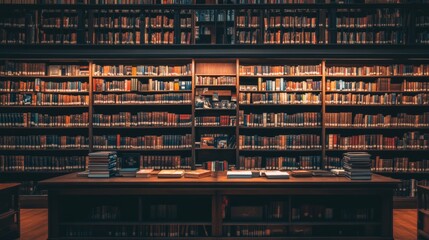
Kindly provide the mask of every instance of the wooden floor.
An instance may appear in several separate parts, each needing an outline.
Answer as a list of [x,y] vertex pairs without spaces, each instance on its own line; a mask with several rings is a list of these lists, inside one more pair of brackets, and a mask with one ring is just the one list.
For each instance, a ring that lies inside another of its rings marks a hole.
[[[48,211],[45,209],[21,209],[21,240],[46,240],[47,238],[48,224],[47,226]],[[394,240],[416,240],[416,230],[417,214],[416,210],[400,209],[402,210],[394,210]]]

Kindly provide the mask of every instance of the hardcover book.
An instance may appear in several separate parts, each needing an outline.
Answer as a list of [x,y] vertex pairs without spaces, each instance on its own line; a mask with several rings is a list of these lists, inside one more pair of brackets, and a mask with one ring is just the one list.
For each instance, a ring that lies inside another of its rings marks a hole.
[[182,178],[180,177],[184,176],[184,170],[162,170],[158,173],[158,177],[161,178]]
[[211,171],[203,169],[196,169],[198,170],[189,171],[185,172],[184,177],[187,178],[199,178],[210,177],[211,175]]

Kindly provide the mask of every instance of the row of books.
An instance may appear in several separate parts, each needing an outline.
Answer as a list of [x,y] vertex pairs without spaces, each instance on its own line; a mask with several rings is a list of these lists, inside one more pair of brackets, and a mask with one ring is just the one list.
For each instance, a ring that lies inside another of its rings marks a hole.
[[89,92],[89,86],[88,82],[82,81],[72,81],[72,80],[64,82],[45,81],[40,79],[41,78],[37,78],[33,80],[18,80],[20,81],[8,80],[0,81],[0,91],[13,92],[17,92],[22,91],[26,92],[31,91],[40,91],[45,92],[49,91],[56,92]]
[[[128,16],[121,16],[109,15],[109,13],[106,13],[106,15],[102,15],[99,11],[97,14],[96,12],[96,17],[93,18],[93,24],[94,28],[109,28],[113,30],[112,28],[133,29],[139,29],[140,27],[140,17],[138,16],[132,16],[131,14]],[[127,13],[133,13],[133,11],[131,11]]]
[[[288,157],[284,156],[280,157],[266,157],[258,156],[252,157],[244,156],[240,156],[237,163],[239,170],[246,170],[253,169],[260,170],[258,169],[275,170],[294,170],[298,169],[315,170],[320,169],[321,164],[321,156],[308,156]],[[265,167],[263,166],[265,162]]]
[[[4,17],[1,19],[0,20],[0,27],[11,27],[22,28],[26,26],[25,21],[26,23],[26,17],[24,16],[18,16],[14,17]],[[28,22],[28,27],[30,27],[35,23],[31,22],[29,24]]]
[[130,112],[120,112],[117,114],[93,114],[93,125],[96,126],[112,127],[117,126],[131,127],[134,126],[191,126],[192,120],[192,114],[180,114],[165,112],[138,112],[134,114]]
[[419,27],[424,27],[429,26],[429,16],[425,15],[419,15],[421,16],[416,16],[416,26]]
[[264,36],[263,37],[263,43],[266,44],[317,44],[318,42],[316,32],[314,29],[306,30],[302,29],[302,30],[294,32],[282,32],[281,30],[265,32]]
[[222,115],[218,116],[199,116],[195,117],[195,125],[198,126],[235,126],[236,124],[236,118],[235,116],[225,115]]
[[425,159],[415,161],[411,161],[408,157],[380,158],[380,156],[376,156],[372,161],[371,170],[379,172],[429,172],[429,160]]
[[179,135],[165,135],[159,136],[151,135],[131,137],[127,136],[122,136],[119,134],[115,135],[111,135],[93,136],[93,142],[94,148],[99,150],[102,149],[187,149],[192,147],[193,138],[191,134]]
[[0,29],[0,43],[3,44],[34,44],[35,40],[34,31],[24,32],[26,30],[22,29],[21,31],[12,31],[5,29]]
[[237,30],[236,35],[236,43],[239,44],[260,44],[259,36],[260,34],[260,29],[253,29],[251,30]]
[[[118,32],[98,32],[92,34],[94,35],[90,36],[89,37],[87,33],[86,36],[86,41],[89,45],[91,43],[95,44],[99,44],[101,45],[104,44],[113,45],[126,44],[124,45],[131,44],[141,44],[141,35],[139,31],[122,31]],[[144,37],[144,43],[150,43],[147,39],[147,34],[145,34]]]
[[138,225],[117,225],[113,226],[105,225],[92,226],[78,225],[66,225],[61,233],[62,237],[73,238],[87,238],[91,237],[108,238],[113,236],[122,238],[133,237],[158,237],[162,238],[173,237],[198,237],[211,236],[210,226],[198,225],[188,225],[182,224]]
[[25,105],[42,106],[52,106],[75,105],[89,105],[89,95],[82,95],[60,94],[42,93],[38,92],[37,94],[25,93],[27,94],[15,93],[1,94],[0,97],[1,103],[0,105],[7,106]]
[[140,158],[140,165],[142,168],[146,168],[151,169],[149,168],[158,169],[190,169],[192,165],[192,158],[190,157],[186,157],[178,155],[141,155]]
[[417,149],[429,149],[429,134],[417,132],[410,132],[404,133],[402,137],[398,136],[394,136],[392,137],[381,134],[373,134],[359,135],[343,136],[340,134],[327,134],[326,139],[327,145],[327,149],[381,149],[379,150],[388,149]]
[[358,113],[353,114],[352,112],[341,112],[337,113],[325,113],[325,117],[326,121],[325,126],[330,127],[330,126],[337,127],[335,126],[354,127],[387,127],[385,128],[394,127],[424,127],[429,126],[429,113],[427,112],[420,114],[397,113],[396,115],[392,115],[378,114],[373,115]]
[[21,75],[24,76],[34,76],[32,75],[41,76],[89,76],[89,65],[48,65],[44,63],[29,63],[19,62],[5,61],[0,67],[0,75],[11,76]]
[[273,80],[268,79],[264,80],[262,78],[258,78],[257,85],[244,85],[240,84],[240,91],[307,91],[305,90],[312,91],[321,91],[321,81],[313,81],[313,79],[307,79],[304,81],[300,81],[284,80],[284,78],[277,78]]
[[26,112],[22,113],[0,113],[0,126],[3,127],[88,127],[88,122],[89,120],[87,111],[79,114],[71,114],[63,115],[43,113]]
[[307,112],[290,114],[286,113],[263,113],[259,114],[253,113],[246,113],[245,114],[243,110],[239,110],[239,120],[240,126],[253,127],[284,127],[288,126],[292,127],[299,126],[321,126],[321,112]]
[[391,9],[385,8],[383,9],[375,9],[373,13],[369,13],[365,16],[351,16],[349,15],[337,16],[336,21],[336,26],[340,28],[357,28],[380,27],[399,27],[403,25],[403,21],[401,11],[400,9]]
[[173,65],[99,65],[93,64],[93,71],[95,76],[172,76],[191,75],[191,64],[181,65],[171,66]]
[[[94,3],[92,4],[191,4],[194,2],[190,0],[94,0]],[[60,1],[62,1],[63,0],[58,0]],[[89,0],[84,0],[87,1]]]
[[417,185],[419,185],[419,181],[415,179],[401,179],[401,182],[395,187],[393,192],[394,196],[403,197],[416,197],[417,195]]
[[425,31],[427,32],[423,32],[417,33],[416,42],[416,43],[423,44],[429,44],[429,32]]
[[10,149],[14,150],[23,149],[82,149],[89,148],[88,137],[84,136],[72,136],[50,135],[28,135],[24,136],[0,136],[0,149]]
[[77,28],[78,24],[78,18],[77,16],[73,16],[53,17],[46,17],[46,16],[41,19],[42,28]]
[[192,95],[191,93],[178,93],[158,94],[154,94],[146,95],[131,93],[126,93],[122,94],[94,94],[94,104],[122,104],[120,103],[127,104],[156,104],[171,103],[176,104],[187,103],[191,103]]
[[326,74],[333,76],[339,75],[340,76],[377,76],[381,75],[386,76],[424,76],[429,75],[429,65],[427,64],[409,65],[411,64],[395,64],[391,65],[383,65],[361,66],[328,66],[326,69]]
[[291,210],[291,218],[292,222],[321,221],[329,221],[336,220],[342,222],[356,222],[373,221],[378,219],[378,217],[375,208],[369,207],[362,207],[357,206],[352,208],[349,206],[339,206],[314,204],[301,203],[297,206],[293,206]]
[[192,82],[175,79],[172,81],[157,80],[151,78],[144,82],[148,83],[144,83],[137,78],[126,79],[122,80],[116,80],[93,78],[93,91],[96,92],[122,91],[167,91],[192,90]]
[[219,77],[211,76],[197,76],[195,82],[196,85],[235,85],[236,83],[236,77],[228,76],[217,76]]
[[[285,14],[290,14],[292,15],[282,16],[278,16],[280,15],[274,16],[264,17],[263,22],[264,20],[264,26],[266,29],[269,28],[277,28],[281,27],[292,28],[314,28],[317,26],[316,21],[316,17],[314,16],[308,15],[304,15],[296,16],[296,14],[300,14],[301,13],[293,12],[289,13],[289,12]],[[308,14],[307,11],[306,14]]]
[[260,27],[260,16],[247,14],[249,15],[239,16],[237,16],[236,19],[236,24],[237,28],[256,28]]
[[34,75],[45,75],[46,71],[46,64],[44,63],[27,63],[17,62],[7,61],[0,65],[0,75],[25,75],[29,76]]
[[321,64],[317,65],[241,65],[239,69],[240,75],[245,76],[271,75],[293,75],[297,76],[304,75],[321,75]]
[[351,93],[345,94],[336,93],[332,94],[326,94],[325,99],[325,103],[330,104],[351,104],[372,105],[376,104],[389,105],[422,105],[429,104],[429,94],[423,93],[417,94],[412,96],[408,96],[401,93],[396,93],[374,94],[355,94]]
[[360,30],[356,29],[352,32],[348,29],[346,30],[337,32],[337,39],[336,43],[339,44],[404,44],[406,40],[406,34],[398,30],[380,30],[373,32],[369,32],[365,29]]
[[402,82],[398,83],[391,83],[391,78],[377,78],[375,82],[361,81],[355,82],[357,81],[346,81],[341,79],[339,80],[332,80],[328,79],[326,83],[326,90],[329,91],[411,91],[409,92],[418,91],[429,91],[429,83],[422,81],[407,81],[405,78]]
[[312,93],[288,93],[284,92],[282,93],[239,93],[239,103],[242,104],[321,104],[321,95]]
[[254,135],[253,136],[241,135],[239,137],[239,149],[244,150],[248,149],[249,150],[255,149],[258,150],[283,150],[314,149],[321,149],[321,145],[320,142],[321,138],[319,135],[311,134],[301,134],[299,135],[280,135],[271,137]]
[[58,171],[71,171],[84,170],[87,162],[87,157],[83,156],[39,156],[9,155],[5,156],[0,154],[0,171],[5,172],[19,172],[26,171],[24,172],[41,171],[45,172],[47,171],[51,172]]
[[212,22],[216,21],[219,22],[223,22],[225,21],[230,22],[234,21],[235,10],[223,10],[219,11],[211,9],[203,9],[205,10],[200,10],[196,11],[196,21],[197,23]]
[[90,210],[89,219],[93,221],[117,221],[121,219],[122,215],[121,209],[117,206],[105,205],[99,205],[101,206],[96,206],[91,208]]
[[[244,225],[235,225],[229,226],[223,226],[222,228],[222,232],[224,236],[229,237],[251,237],[255,238],[256,237],[269,237],[273,236],[274,237],[285,236],[285,235],[288,231],[287,232],[287,227],[283,226],[266,226]],[[245,0],[241,0],[239,1],[243,1]]]

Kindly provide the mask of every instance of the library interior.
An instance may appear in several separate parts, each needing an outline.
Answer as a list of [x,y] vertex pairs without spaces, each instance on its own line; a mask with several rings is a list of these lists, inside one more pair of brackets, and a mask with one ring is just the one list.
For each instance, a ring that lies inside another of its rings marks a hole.
[[429,240],[429,0],[0,0],[0,239],[20,240],[195,239],[201,240],[260,239]]

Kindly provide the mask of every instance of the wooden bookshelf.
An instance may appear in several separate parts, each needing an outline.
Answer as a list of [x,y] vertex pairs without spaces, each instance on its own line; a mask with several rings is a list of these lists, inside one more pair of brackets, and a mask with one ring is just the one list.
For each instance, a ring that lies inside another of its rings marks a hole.
[[428,228],[429,225],[427,221],[428,221],[429,213],[427,209],[428,209],[428,193],[429,189],[427,186],[419,185],[417,187],[417,210],[418,208],[417,217],[417,233],[418,239],[429,239]]
[[[160,4],[154,1],[144,4],[96,4],[79,0],[74,4],[44,4],[42,0],[35,0],[33,4],[4,4],[4,8],[8,10],[4,21],[0,21],[0,29],[21,33],[22,36],[10,33],[2,35],[0,43],[11,45],[30,45],[34,44],[50,46],[57,45],[98,45],[102,46],[159,45],[292,45],[377,45],[381,46],[392,45],[427,45],[429,41],[427,34],[427,12],[420,10],[427,8],[427,3],[405,0],[400,3],[359,3],[344,4],[326,0],[317,0],[312,3],[298,3],[286,1],[282,4],[260,4],[211,2],[205,5],[197,1],[188,1],[184,4]],[[119,15],[111,14],[114,9]],[[17,19],[17,23],[9,19]],[[197,31],[190,31],[197,27]]]

